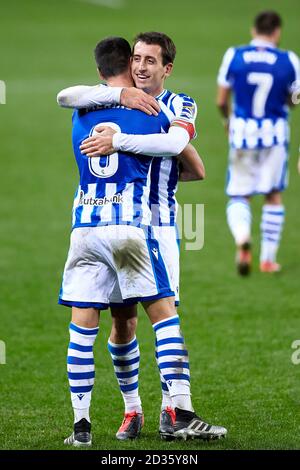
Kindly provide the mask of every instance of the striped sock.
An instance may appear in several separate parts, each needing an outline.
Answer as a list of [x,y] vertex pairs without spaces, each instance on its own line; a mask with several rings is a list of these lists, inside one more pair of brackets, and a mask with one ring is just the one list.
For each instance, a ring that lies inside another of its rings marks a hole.
[[176,315],[152,325],[156,335],[156,358],[160,372],[167,386],[172,402],[172,407],[193,411],[190,393],[190,383],[189,364],[188,353],[185,346],[183,337],[180,330],[179,317]]
[[95,371],[93,351],[93,347],[99,328],[86,328],[80,327],[73,323],[70,323],[69,329],[70,335],[70,342],[68,347],[67,366],[72,405],[74,410],[74,421],[76,422],[85,417],[90,422],[89,414],[89,410],[91,399],[91,395],[94,382]]
[[[160,372],[161,387],[162,393],[162,397],[161,410],[163,410],[168,407],[173,407],[172,399],[170,395],[168,387],[161,373]],[[158,359],[157,360],[156,358],[158,367],[159,369]]]
[[261,226],[261,246],[260,261],[263,262],[267,261],[272,262],[276,262],[276,258],[279,245],[284,222],[285,214],[284,205],[275,205],[265,204],[263,208]]
[[246,198],[240,197],[232,197],[228,202],[226,210],[227,216],[227,221],[231,232],[234,238],[236,245],[240,246],[241,245],[246,242],[249,242],[251,237],[251,210],[249,202]]
[[119,384],[120,389],[125,405],[125,414],[134,411],[138,413],[142,413],[141,401],[138,390],[138,379],[140,355],[138,343],[135,336],[129,343],[123,344],[115,344],[108,340],[108,349],[111,355],[114,367],[115,374]]

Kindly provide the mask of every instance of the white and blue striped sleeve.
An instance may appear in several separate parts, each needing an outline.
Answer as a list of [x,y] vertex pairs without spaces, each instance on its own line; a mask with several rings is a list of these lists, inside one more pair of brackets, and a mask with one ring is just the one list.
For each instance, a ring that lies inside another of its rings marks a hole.
[[171,126],[178,126],[183,128],[189,133],[190,140],[195,138],[196,134],[195,123],[197,115],[197,107],[196,103],[193,98],[187,95],[183,94],[177,94],[173,100],[172,103],[174,110],[175,116],[171,120]]
[[235,53],[235,49],[236,48],[232,47],[225,52],[220,68],[218,73],[217,82],[218,85],[226,88],[230,88],[231,86],[230,75],[229,77],[230,71],[230,66],[233,60]]

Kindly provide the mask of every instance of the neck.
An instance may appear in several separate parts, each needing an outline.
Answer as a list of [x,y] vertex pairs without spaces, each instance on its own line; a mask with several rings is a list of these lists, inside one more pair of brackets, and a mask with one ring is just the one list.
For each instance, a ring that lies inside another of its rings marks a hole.
[[163,87],[159,87],[155,89],[144,88],[143,91],[148,94],[154,97],[155,97],[161,94],[164,89]]
[[125,74],[119,74],[121,75],[111,77],[106,80],[108,86],[115,87],[133,87],[134,85],[131,75],[127,73],[123,73]]
[[260,34],[262,35],[256,35],[252,38],[255,40],[259,40],[271,43],[276,46],[277,44],[277,43],[273,36],[264,35]]

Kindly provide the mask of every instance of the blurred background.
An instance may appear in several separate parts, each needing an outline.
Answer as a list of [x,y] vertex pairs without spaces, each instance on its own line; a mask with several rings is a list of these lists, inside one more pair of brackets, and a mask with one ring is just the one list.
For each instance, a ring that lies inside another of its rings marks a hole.
[[123,406],[106,347],[110,326],[110,314],[104,311],[95,350],[96,374],[92,410],[95,449],[212,449],[295,449],[300,447],[300,367],[291,363],[292,342],[300,337],[300,225],[299,208],[300,178],[296,170],[299,142],[300,115],[298,107],[292,112],[290,158],[290,185],[284,197],[287,217],[279,258],[284,270],[278,275],[263,275],[258,272],[259,226],[262,201],[258,196],[253,202],[254,271],[249,279],[237,278],[234,265],[234,246],[226,224],[224,187],[227,158],[227,141],[215,104],[216,76],[224,52],[229,46],[248,43],[253,17],[262,9],[276,9],[282,16],[284,22],[281,47],[300,53],[299,21],[300,3],[296,0],[274,1],[242,0],[179,1],[99,0],[12,0],[0,3],[0,79],[6,82],[6,105],[0,105],[0,144],[1,166],[0,290],[1,294],[0,339],[6,343],[6,365],[0,365],[0,449],[60,449],[72,426],[72,414],[65,367],[70,310],[57,305],[62,271],[68,250],[73,196],[77,183],[77,171],[71,145],[71,111],[58,108],[55,95],[62,88],[77,84],[94,84],[98,81],[92,52],[97,42],[108,35],[120,35],[131,41],[138,32],[152,30],[163,31],[172,37],[178,49],[173,75],[166,83],[169,90],[190,94],[198,104],[196,146],[206,165],[207,177],[204,182],[182,184],[178,192],[179,203],[203,203],[205,207],[205,242],[202,251],[181,251],[181,308],[182,328],[190,354],[193,400],[197,412],[210,422],[226,425],[230,433],[224,442],[210,444],[193,442],[171,444],[160,441],[157,432],[160,404],[160,385],[154,357],[154,337],[150,323],[141,309],[138,333],[141,351],[140,390],[145,410],[145,426],[140,441],[120,443],[113,437],[122,419]]

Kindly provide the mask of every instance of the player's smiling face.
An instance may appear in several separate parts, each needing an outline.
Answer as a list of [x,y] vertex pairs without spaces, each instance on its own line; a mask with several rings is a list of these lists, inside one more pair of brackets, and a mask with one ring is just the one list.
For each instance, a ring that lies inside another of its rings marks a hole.
[[137,88],[142,89],[153,96],[159,95],[162,91],[164,87],[164,79],[169,76],[172,70],[173,65],[171,63],[164,65],[163,64],[162,54],[160,45],[148,44],[140,41],[135,44],[132,60],[132,73],[133,79]]

